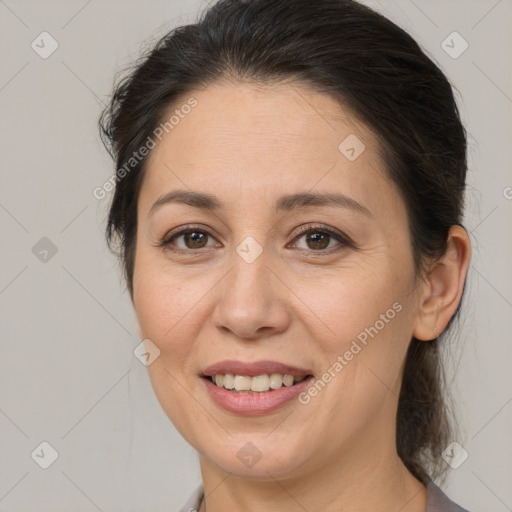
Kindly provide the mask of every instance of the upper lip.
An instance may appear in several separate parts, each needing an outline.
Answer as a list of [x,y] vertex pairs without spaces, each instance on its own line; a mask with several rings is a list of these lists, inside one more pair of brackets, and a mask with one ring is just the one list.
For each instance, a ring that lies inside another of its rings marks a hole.
[[231,360],[223,360],[210,365],[202,371],[202,375],[206,377],[222,374],[220,375],[230,374],[246,376],[256,376],[264,374],[271,374],[276,373],[284,375],[286,374],[291,375],[296,378],[304,377],[312,374],[309,370],[283,363],[267,360],[263,360],[252,362],[246,362]]

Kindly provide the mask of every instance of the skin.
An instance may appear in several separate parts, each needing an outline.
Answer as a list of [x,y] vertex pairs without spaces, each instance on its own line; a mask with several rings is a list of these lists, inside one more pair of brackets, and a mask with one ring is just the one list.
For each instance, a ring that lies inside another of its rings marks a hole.
[[[375,135],[334,99],[297,84],[261,86],[225,82],[192,92],[199,104],[172,129],[150,153],[138,204],[138,221],[133,302],[142,337],[151,340],[162,352],[147,370],[160,405],[185,439],[198,451],[206,499],[201,510],[274,511],[425,511],[426,488],[408,472],[395,452],[395,418],[404,358],[412,335],[428,341],[441,333],[457,308],[469,263],[470,249],[466,231],[455,226],[450,229],[447,253],[423,279],[415,272],[404,203],[384,169]],[[398,301],[402,310],[306,405],[295,400],[271,413],[247,418],[220,409],[211,399],[198,375],[205,366],[226,359],[278,361],[309,369],[318,378],[349,348],[352,341]],[[275,214],[272,203],[280,196],[297,192],[338,192],[368,208],[370,216],[346,207],[314,206]],[[178,188],[214,194],[225,206],[214,213],[177,202],[163,205],[150,215],[150,207],[161,196]],[[314,222],[318,236],[324,227],[346,234],[354,243],[347,245],[330,236],[324,245],[315,245],[297,228]],[[166,247],[157,247],[167,234],[194,223],[208,235],[199,245],[180,235]],[[338,144],[353,133],[366,145],[361,155],[352,162],[339,152]],[[262,247],[262,254],[252,263],[245,262],[235,249],[249,235]],[[263,455],[250,469],[236,455],[247,442],[253,443]],[[188,254],[173,253],[172,247],[184,249]]]

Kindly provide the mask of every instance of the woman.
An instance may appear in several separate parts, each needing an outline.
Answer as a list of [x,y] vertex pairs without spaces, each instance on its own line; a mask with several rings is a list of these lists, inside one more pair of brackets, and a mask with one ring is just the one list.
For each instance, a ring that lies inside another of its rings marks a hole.
[[466,171],[466,137],[448,80],[408,34],[384,17],[352,0],[258,0],[248,1],[221,0],[207,10],[198,23],[174,29],[162,39],[119,85],[100,122],[103,138],[117,164],[116,187],[106,232],[109,245],[118,240],[125,277],[147,352],[149,377],[161,406],[184,438],[199,452],[202,483],[182,510],[217,511],[462,511],[434,483],[447,469],[441,455],[453,440],[445,405],[439,348],[459,310],[470,259],[470,242],[461,222]]

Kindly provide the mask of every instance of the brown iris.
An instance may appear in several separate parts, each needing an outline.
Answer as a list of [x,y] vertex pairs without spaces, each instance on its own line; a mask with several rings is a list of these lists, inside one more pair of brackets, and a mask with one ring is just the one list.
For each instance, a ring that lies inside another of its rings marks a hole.
[[329,243],[330,235],[325,233],[317,232],[314,232],[306,234],[306,240],[308,244],[313,242],[313,249],[325,249]]
[[[206,242],[208,236],[206,233],[198,231],[190,231],[190,232],[183,234],[186,246],[192,249],[197,248],[202,248]],[[189,245],[189,241],[190,243],[192,245]]]

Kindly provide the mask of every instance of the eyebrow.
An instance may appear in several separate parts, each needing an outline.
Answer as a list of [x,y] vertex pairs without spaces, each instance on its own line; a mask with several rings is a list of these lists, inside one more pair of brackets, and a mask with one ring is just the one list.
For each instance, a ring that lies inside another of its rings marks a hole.
[[[277,199],[274,205],[274,211],[277,213],[283,211],[287,212],[312,206],[332,206],[346,208],[363,214],[373,219],[373,216],[369,209],[355,200],[349,197],[339,193],[317,193],[305,192],[285,195]],[[185,204],[208,211],[219,211],[224,209],[224,205],[216,196],[206,193],[183,190],[176,190],[162,196],[150,207],[149,216],[162,206],[171,203]]]

